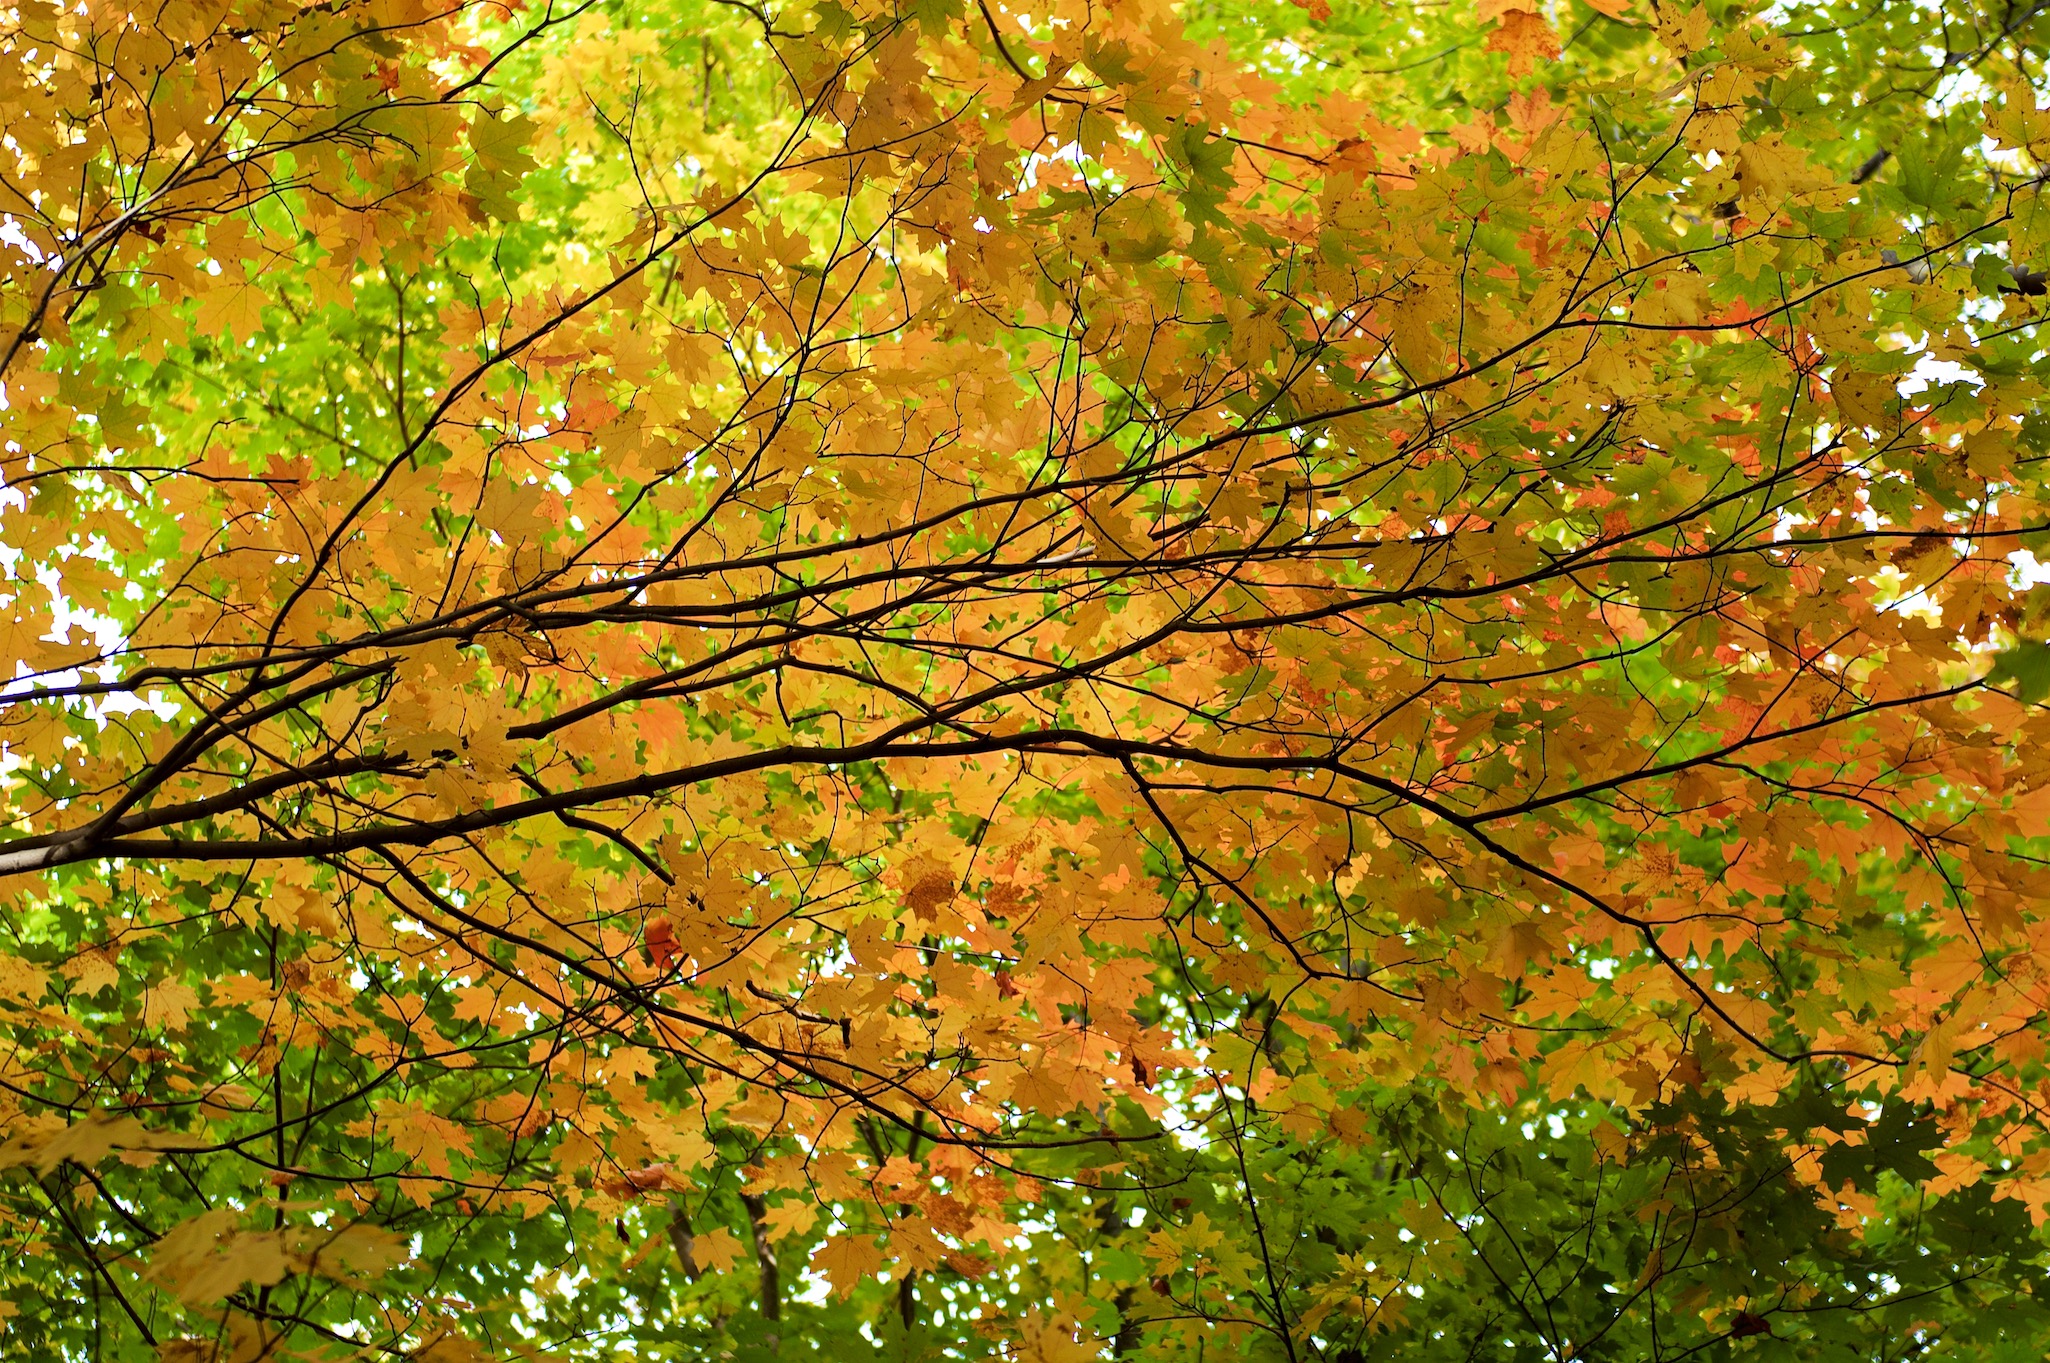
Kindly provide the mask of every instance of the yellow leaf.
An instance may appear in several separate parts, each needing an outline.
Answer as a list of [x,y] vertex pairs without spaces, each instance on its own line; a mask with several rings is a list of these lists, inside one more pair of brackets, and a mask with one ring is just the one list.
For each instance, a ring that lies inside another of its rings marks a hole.
[[742,1256],[744,1249],[741,1241],[725,1228],[717,1228],[696,1236],[692,1247],[694,1260],[708,1271],[728,1272]]
[[244,279],[241,265],[234,264],[224,271],[201,300],[194,320],[202,332],[217,336],[225,334],[238,343],[246,342],[262,328],[261,308],[267,300],[259,288]]
[[865,1280],[872,1278],[881,1269],[882,1255],[871,1237],[855,1234],[842,1234],[834,1237],[812,1254],[811,1266],[830,1280],[836,1294],[844,1298],[849,1295]]
[[115,1150],[138,1151],[175,1147],[184,1143],[184,1138],[173,1134],[150,1132],[134,1116],[96,1113],[68,1126],[14,1132],[0,1148],[0,1170],[30,1164],[40,1173],[47,1173],[66,1160],[88,1167],[96,1166]]
[[165,1287],[191,1306],[221,1300],[246,1285],[268,1286],[294,1273],[317,1273],[332,1279],[359,1282],[358,1275],[376,1273],[408,1258],[401,1236],[361,1222],[334,1228],[298,1227],[253,1231],[237,1227],[243,1212],[225,1207],[205,1213],[170,1230],[152,1247],[149,1266],[141,1276]]
[[1511,9],[1501,15],[1496,29],[1490,35],[1486,50],[1506,52],[1509,56],[1508,71],[1512,77],[1528,73],[1538,60],[1550,60],[1558,56],[1560,49],[1558,34],[1542,15],[1523,9]]
[[191,1012],[199,1004],[195,989],[181,981],[164,981],[148,988],[145,992],[142,1020],[144,1026],[152,1030],[177,1031],[184,1027]]
[[783,1201],[770,1208],[764,1219],[771,1241],[780,1241],[794,1235],[800,1235],[809,1230],[818,1222],[818,1212],[816,1207],[805,1201],[792,1198]]
[[1658,29],[1661,43],[1677,56],[1686,56],[1706,46],[1709,32],[1709,16],[1704,6],[1698,5],[1684,12],[1676,5],[1661,8]]
[[700,1127],[675,1125],[667,1121],[645,1120],[637,1125],[653,1151],[669,1166],[679,1169],[697,1169],[705,1167],[713,1161],[716,1153],[714,1146]]
[[41,998],[47,986],[48,977],[46,972],[26,961],[10,955],[0,954],[0,997],[23,1003],[32,1003]]
[[73,982],[75,991],[86,996],[94,996],[119,981],[119,972],[107,955],[98,951],[84,953],[63,967],[62,974]]

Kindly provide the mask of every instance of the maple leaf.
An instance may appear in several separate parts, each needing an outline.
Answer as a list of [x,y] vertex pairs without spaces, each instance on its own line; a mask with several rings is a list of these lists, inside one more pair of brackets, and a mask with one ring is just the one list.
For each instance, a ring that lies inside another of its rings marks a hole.
[[844,1298],[852,1294],[861,1284],[874,1276],[882,1267],[882,1254],[871,1238],[857,1234],[839,1233],[813,1252],[810,1262],[814,1270],[826,1276],[836,1294]]
[[716,1157],[715,1147],[702,1130],[689,1124],[660,1121],[644,1121],[641,1128],[653,1149],[674,1169],[685,1170],[703,1167]]
[[1705,7],[1700,4],[1686,10],[1676,5],[1660,8],[1659,13],[1658,32],[1661,42],[1677,56],[1686,56],[1706,46],[1709,34],[1709,16]]
[[47,972],[20,957],[0,951],[0,996],[19,1002],[32,1002],[40,998],[46,990],[49,978]]
[[645,939],[649,953],[656,967],[666,972],[674,967],[684,954],[679,944],[673,927],[667,919],[658,919],[648,925]]
[[258,286],[243,277],[241,266],[237,265],[222,275],[202,297],[195,316],[198,326],[206,333],[226,336],[239,343],[248,341],[262,329],[262,308],[267,300]]
[[142,1020],[144,1026],[154,1030],[175,1031],[184,1027],[199,1002],[197,991],[190,985],[179,979],[165,979],[147,988],[143,997]]
[[816,1208],[803,1200],[787,1199],[769,1207],[765,1223],[771,1241],[779,1241],[804,1234],[816,1224],[819,1214]]
[[[1932,1338],[2033,1348],[2037,1308],[2013,1274],[2050,1210],[2043,1055],[2044,614],[2021,550],[2048,552],[2035,314],[2049,235],[2028,192],[1986,203],[2041,147],[2050,89],[2002,56],[2050,43],[2050,12],[1997,15],[2003,43],[1958,52],[1941,107],[1897,97],[1928,17],[1899,0],[1720,18],[1676,6],[1089,6],[778,10],[661,0],[621,13],[220,3],[149,11],[28,3],[0,22],[0,167],[12,195],[0,248],[0,642],[18,666],[0,716],[2,1163],[0,1223],[20,1257],[9,1345],[37,1356],[403,1354],[590,1353],[593,1310],[647,1333],[821,1352],[884,1329],[962,1357],[1249,1356],[1282,1339],[1545,1353],[1597,1336],[1620,1354],[1698,1353],[1796,1320],[1765,1309],[1752,1266],[1860,1283],[1879,1259]],[[1799,1329],[1878,1357],[1899,1321],[1825,1295],[1800,1303]],[[786,1277],[801,1251],[834,1291],[814,1302]]]
[[62,973],[73,982],[79,992],[88,996],[100,994],[120,981],[120,972],[105,953],[96,951],[83,954],[64,967]]
[[179,1146],[185,1142],[175,1134],[149,1131],[133,1116],[96,1113],[68,1126],[34,1128],[12,1132],[0,1147],[0,1169],[29,1164],[45,1174],[67,1160],[91,1168],[116,1151],[143,1152]]
[[720,1273],[731,1271],[733,1266],[746,1252],[742,1242],[725,1228],[715,1228],[696,1236],[694,1243],[694,1254],[696,1261],[710,1271]]
[[1560,48],[1558,34],[1541,14],[1524,8],[1509,8],[1501,13],[1487,43],[1487,50],[1508,53],[1508,72],[1512,77],[1527,74],[1537,61],[1555,59]]

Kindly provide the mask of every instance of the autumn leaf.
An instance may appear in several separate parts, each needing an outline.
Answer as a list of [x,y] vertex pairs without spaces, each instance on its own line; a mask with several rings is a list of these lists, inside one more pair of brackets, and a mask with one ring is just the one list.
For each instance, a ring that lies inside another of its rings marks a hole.
[[704,1357],[884,1352],[1121,1360],[1709,1354],[1766,1333],[1802,1356],[1897,1357],[1904,1331],[1965,1357],[2039,1356],[2050,1325],[2034,1283],[2050,1221],[2045,720],[2050,429],[2039,377],[2050,236],[2040,181],[2050,12],[1953,0],[1938,16],[1895,0],[1727,11],[1665,4],[921,5],[345,6],[217,0],[152,9],[24,3],[0,21],[0,790],[0,1209],[9,1355],[134,1362],[326,1355],[597,1360],[677,1340]]
[[697,1262],[711,1272],[724,1273],[730,1271],[746,1252],[740,1240],[725,1228],[715,1228],[695,1237],[694,1252]]
[[837,1234],[811,1255],[811,1264],[814,1270],[826,1276],[837,1295],[845,1298],[864,1282],[880,1271],[882,1264],[881,1252],[870,1238],[854,1234]]
[[146,1152],[180,1146],[185,1140],[175,1134],[149,1131],[135,1116],[95,1113],[67,1126],[41,1127],[11,1131],[0,1147],[0,1169],[30,1165],[45,1175],[67,1160],[88,1168],[98,1165],[115,1152]]
[[1684,10],[1676,5],[1663,8],[1658,12],[1658,34],[1661,42],[1676,56],[1684,57],[1703,48],[1707,43],[1709,32],[1709,15],[1705,7],[1698,5]]
[[818,1210],[802,1201],[786,1200],[769,1207],[765,1223],[771,1241],[780,1241],[804,1234],[818,1221]]
[[142,1020],[144,1026],[153,1030],[175,1031],[183,1028],[199,1002],[196,990],[181,980],[171,979],[162,981],[148,988],[143,997]]
[[202,297],[195,316],[196,324],[204,333],[223,337],[235,343],[246,343],[262,329],[262,308],[266,300],[258,286],[244,277],[242,268],[238,262],[219,277]]
[[1559,41],[1557,33],[1541,14],[1526,9],[1512,8],[1501,13],[1487,43],[1487,50],[1508,53],[1508,70],[1511,77],[1527,74],[1538,61],[1552,59],[1559,54]]

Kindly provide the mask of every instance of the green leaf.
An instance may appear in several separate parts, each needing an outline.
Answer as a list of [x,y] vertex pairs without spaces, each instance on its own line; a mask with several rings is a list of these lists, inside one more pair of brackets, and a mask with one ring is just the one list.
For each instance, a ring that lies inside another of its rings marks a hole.
[[2050,643],[2025,639],[1998,655],[1987,681],[1994,686],[2012,686],[2016,698],[2026,703],[2034,703],[2050,695]]

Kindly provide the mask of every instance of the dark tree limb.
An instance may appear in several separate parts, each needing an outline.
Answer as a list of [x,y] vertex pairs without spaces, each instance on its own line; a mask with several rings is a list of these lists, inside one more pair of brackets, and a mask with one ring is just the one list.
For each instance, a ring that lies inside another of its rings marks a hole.
[[766,1203],[761,1195],[742,1193],[740,1199],[749,1217],[753,1247],[760,1274],[760,1308],[764,1318],[771,1321],[780,1321],[780,1278],[774,1251],[769,1239],[766,1221]]

